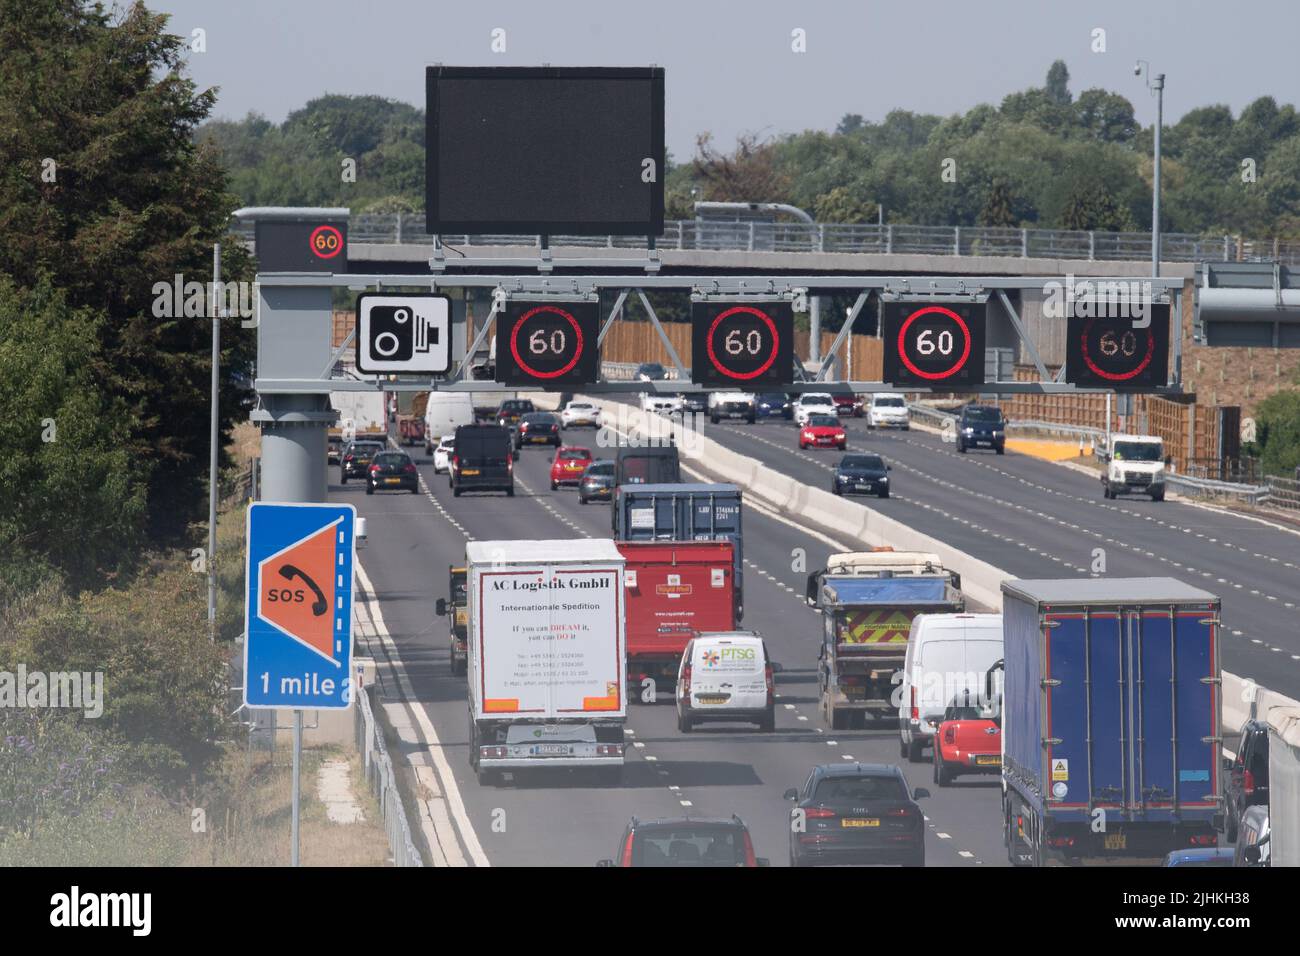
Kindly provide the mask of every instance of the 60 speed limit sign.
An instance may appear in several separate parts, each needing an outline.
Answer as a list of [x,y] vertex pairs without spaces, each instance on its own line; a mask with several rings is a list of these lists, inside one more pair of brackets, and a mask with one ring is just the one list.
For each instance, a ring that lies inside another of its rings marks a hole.
[[788,384],[793,380],[793,308],[788,300],[735,302],[731,301],[696,302],[692,306],[692,382],[715,387],[731,386],[749,390]]
[[599,304],[594,302],[525,301],[511,299],[498,319],[496,346],[496,381],[504,384],[555,387],[590,384],[598,379],[598,357],[596,345],[599,327]]
[[881,304],[884,381],[896,386],[926,387],[958,390],[983,385],[985,381],[985,304],[971,301],[931,303],[892,301]]

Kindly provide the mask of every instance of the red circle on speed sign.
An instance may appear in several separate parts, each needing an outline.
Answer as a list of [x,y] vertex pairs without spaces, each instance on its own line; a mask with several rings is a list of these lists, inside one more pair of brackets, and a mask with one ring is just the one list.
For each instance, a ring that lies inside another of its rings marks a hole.
[[[919,377],[929,380],[938,380],[946,378],[962,368],[971,353],[971,332],[964,320],[956,312],[938,305],[931,305],[915,311],[902,323],[896,344],[900,359],[911,372]],[[927,372],[917,367],[908,355],[905,346],[905,337],[908,329],[914,321],[922,316],[931,313],[942,314],[955,322],[963,334],[964,342],[962,353],[956,362],[950,367],[938,372]]]
[[[552,305],[541,305],[530,310],[520,317],[511,330],[510,343],[511,354],[520,368],[529,375],[537,378],[548,379],[559,377],[572,369],[578,362],[583,352],[584,344],[582,332],[578,322],[570,313]],[[551,313],[568,321],[574,333],[576,344],[573,356],[569,362],[557,371],[545,372],[535,369],[526,363],[519,353],[518,340],[520,330],[528,320],[539,313]]]
[[315,228],[309,236],[309,247],[312,253],[319,258],[328,259],[335,257],[342,251],[344,243],[340,230],[333,226],[327,225],[322,225]]
[[[780,347],[779,337],[775,324],[765,312],[751,306],[739,305],[721,312],[711,324],[706,335],[706,346],[709,359],[714,368],[727,377],[743,380],[753,379],[765,373],[775,361]],[[772,336],[772,350],[768,358],[759,368],[747,373],[736,372],[727,368],[719,361],[714,348],[714,334],[721,321],[737,314],[748,314],[758,317],[766,326]]]
[[1099,377],[1111,381],[1126,381],[1140,375],[1151,363],[1154,356],[1155,342],[1155,336],[1148,331],[1146,353],[1138,364],[1130,371],[1117,373],[1104,370],[1096,363],[1090,353],[1088,345],[1090,332],[1096,320],[1088,320],[1081,334],[1081,355],[1088,368]]

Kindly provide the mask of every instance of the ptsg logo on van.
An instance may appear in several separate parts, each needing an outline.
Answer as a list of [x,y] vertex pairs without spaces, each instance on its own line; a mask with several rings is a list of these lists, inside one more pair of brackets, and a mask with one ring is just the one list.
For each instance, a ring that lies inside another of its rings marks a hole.
[[756,658],[755,649],[751,647],[735,647],[726,646],[709,650],[704,653],[703,658],[705,665],[711,667],[730,662],[752,661]]

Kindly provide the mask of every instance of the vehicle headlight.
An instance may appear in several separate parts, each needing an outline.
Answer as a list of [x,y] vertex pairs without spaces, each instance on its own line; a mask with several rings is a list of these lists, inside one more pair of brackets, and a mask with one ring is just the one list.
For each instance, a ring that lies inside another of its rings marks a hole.
[[974,434],[974,429],[968,426],[963,429],[963,434],[970,435]]
[[887,483],[890,479],[886,476],[880,476],[877,480],[882,483]]

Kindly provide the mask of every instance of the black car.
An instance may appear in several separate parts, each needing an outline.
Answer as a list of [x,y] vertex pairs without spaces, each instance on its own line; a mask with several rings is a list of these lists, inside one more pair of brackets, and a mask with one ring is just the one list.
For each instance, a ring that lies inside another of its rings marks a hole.
[[392,451],[384,451],[374,456],[366,474],[366,494],[372,494],[378,490],[408,490],[412,493],[419,493],[417,469],[411,457],[406,452]]
[[793,404],[788,395],[781,392],[760,393],[756,399],[755,415],[757,419],[774,418],[780,418],[787,420],[793,420]]
[[890,480],[887,473],[892,470],[879,455],[869,454],[844,455],[839,463],[832,480],[831,489],[835,495],[856,494],[874,494],[881,498],[888,498],[890,494]]
[[600,860],[597,865],[603,867],[764,867],[770,862],[755,855],[753,843],[747,827],[739,817],[734,815],[729,819],[662,819],[649,821],[631,820],[619,841],[615,859]]
[[552,445],[558,447],[562,444],[560,419],[555,414],[547,412],[533,412],[522,416],[515,434],[515,447],[520,448],[525,445],[538,444]]
[[597,460],[587,467],[579,484],[578,495],[580,503],[585,505],[592,500],[610,500],[612,496],[615,468],[615,462],[611,460]]
[[354,440],[345,446],[340,463],[340,484],[346,484],[349,478],[365,476],[374,457],[384,451],[386,446],[382,443],[377,441],[358,441]]
[[995,406],[972,405],[964,406],[958,422],[956,441],[958,453],[964,453],[971,448],[991,448],[999,455],[1004,454],[1006,422],[1000,409]]
[[536,410],[532,401],[527,399],[510,399],[502,402],[493,417],[498,425],[507,426],[517,424],[525,414],[531,413]]
[[687,393],[679,393],[678,397],[681,401],[681,405],[683,412],[702,414],[707,412],[707,393],[701,392],[691,392]]
[[801,792],[790,788],[784,796],[796,803],[791,815],[790,840],[790,866],[823,864],[890,864],[921,867],[925,864],[925,817],[916,801],[930,796],[925,788],[910,789],[901,770],[896,765],[855,763],[822,765],[813,769]]
[[1224,800],[1225,808],[1223,826],[1227,842],[1235,844],[1245,811],[1251,806],[1260,805],[1267,807],[1269,803],[1269,739],[1267,722],[1251,718],[1242,727],[1234,759],[1225,758]]
[[450,464],[449,485],[456,497],[466,490],[502,490],[510,497],[514,495],[513,463],[518,453],[513,449],[509,430],[496,424],[459,425],[455,433],[455,450]]
[[666,380],[668,376],[665,367],[659,363],[641,363],[635,371],[634,379],[641,381],[653,381]]

